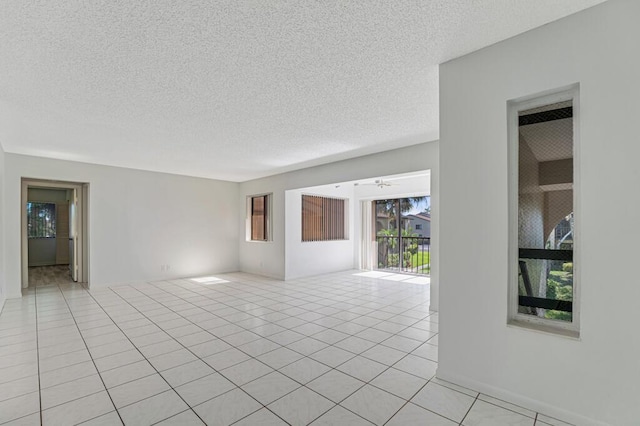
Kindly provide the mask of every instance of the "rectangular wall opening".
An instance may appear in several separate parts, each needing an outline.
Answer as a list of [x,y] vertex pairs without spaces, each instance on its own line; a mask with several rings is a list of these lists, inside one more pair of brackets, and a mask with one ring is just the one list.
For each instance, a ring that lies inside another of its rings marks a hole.
[[21,219],[22,247],[22,288],[44,285],[77,282],[88,283],[89,278],[88,265],[88,184],[68,182],[28,179],[22,179]]
[[574,208],[575,110],[578,89],[574,89],[510,104],[512,132],[509,143],[511,165],[511,245],[510,322],[530,324],[578,333],[578,322],[574,255],[576,213]]

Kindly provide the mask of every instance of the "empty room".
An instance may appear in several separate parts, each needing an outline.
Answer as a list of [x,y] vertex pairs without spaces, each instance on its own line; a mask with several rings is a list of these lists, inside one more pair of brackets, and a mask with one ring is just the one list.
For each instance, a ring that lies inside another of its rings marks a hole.
[[640,340],[634,337],[640,293],[635,270],[640,146],[637,142],[640,2],[633,0],[332,1],[160,2],[7,1],[0,11],[0,425],[466,425],[595,426],[640,424]]

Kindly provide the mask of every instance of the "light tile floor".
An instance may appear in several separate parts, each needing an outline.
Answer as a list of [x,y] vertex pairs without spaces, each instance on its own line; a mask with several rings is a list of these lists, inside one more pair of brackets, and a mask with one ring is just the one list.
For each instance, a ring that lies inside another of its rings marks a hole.
[[410,278],[400,280],[369,273],[349,272],[285,282],[239,273],[208,277],[136,284],[89,291],[76,284],[46,285],[28,290],[22,298],[7,301],[0,317],[0,425],[119,425],[201,425],[372,425],[561,425],[565,423],[434,378],[438,359],[437,343],[438,314],[429,311],[429,284],[423,280]]

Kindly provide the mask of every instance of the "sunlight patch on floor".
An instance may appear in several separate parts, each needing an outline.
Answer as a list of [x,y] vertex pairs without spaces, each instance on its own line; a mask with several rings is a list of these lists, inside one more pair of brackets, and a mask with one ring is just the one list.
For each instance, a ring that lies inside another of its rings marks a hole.
[[425,285],[430,284],[430,277],[424,277],[412,275],[400,274],[390,272],[380,271],[368,271],[364,272],[360,272],[353,275],[356,276],[383,279],[383,280],[396,281],[414,284]]
[[204,276],[206,277],[202,277],[192,278],[189,280],[200,284],[209,285],[215,284],[228,283],[229,281],[218,278],[214,276]]

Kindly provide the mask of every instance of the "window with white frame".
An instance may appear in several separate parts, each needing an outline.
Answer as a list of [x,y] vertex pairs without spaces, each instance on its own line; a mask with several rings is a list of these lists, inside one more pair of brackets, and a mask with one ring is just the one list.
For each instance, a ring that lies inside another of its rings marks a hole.
[[510,254],[509,322],[575,335],[579,332],[579,312],[576,273],[574,254],[576,213],[574,199],[576,182],[575,163],[578,87],[573,87],[537,97],[509,102],[509,128]]
[[247,239],[251,241],[270,241],[271,237],[270,222],[271,198],[271,194],[262,194],[248,197],[247,202],[248,229],[247,230],[248,237]]

